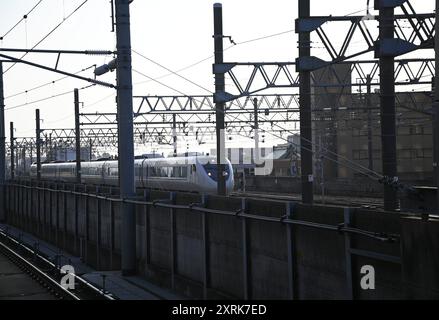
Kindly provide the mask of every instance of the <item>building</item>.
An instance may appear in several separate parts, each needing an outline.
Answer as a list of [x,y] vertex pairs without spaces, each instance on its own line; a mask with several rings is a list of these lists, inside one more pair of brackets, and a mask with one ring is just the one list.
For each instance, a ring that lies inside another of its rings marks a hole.
[[[314,88],[313,111],[313,129],[314,157],[316,168],[315,176],[323,176],[324,180],[351,179],[358,177],[364,177],[369,169],[382,174],[381,143],[380,102],[379,89],[371,90],[372,94],[367,94],[365,86],[359,89],[357,93],[352,93],[352,87]],[[432,181],[433,166],[432,117],[432,101],[431,92],[396,92],[397,157],[397,169],[399,179],[407,181],[421,181],[425,183]],[[337,73],[337,81],[343,78],[346,84],[351,77],[349,65],[341,65],[336,67]],[[332,83],[328,72],[322,71],[327,77],[328,84]]]

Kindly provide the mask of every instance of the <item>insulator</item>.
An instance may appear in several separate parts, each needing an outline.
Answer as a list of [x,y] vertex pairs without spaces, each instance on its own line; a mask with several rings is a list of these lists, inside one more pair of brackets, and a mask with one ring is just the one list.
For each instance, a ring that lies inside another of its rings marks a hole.
[[108,50],[86,50],[85,53],[87,55],[109,55],[113,54],[113,52]]
[[93,83],[106,87],[114,88],[116,87],[112,84],[101,81],[95,80],[93,80]]

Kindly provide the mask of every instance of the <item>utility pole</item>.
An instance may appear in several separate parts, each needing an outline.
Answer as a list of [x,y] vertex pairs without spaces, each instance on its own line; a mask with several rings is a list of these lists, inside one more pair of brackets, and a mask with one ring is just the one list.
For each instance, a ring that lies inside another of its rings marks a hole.
[[[394,54],[384,55],[380,53],[379,57],[380,73],[380,100],[381,122],[382,158],[383,175],[387,180],[392,182],[397,180],[396,138],[396,123],[395,92],[394,65]],[[391,3],[387,5],[383,2],[377,2],[375,3],[380,5],[379,10],[379,40],[382,44],[385,39],[394,39],[394,8]],[[384,209],[388,211],[395,211],[398,207],[397,190],[388,183],[384,183]]]
[[[217,164],[217,176],[218,184],[217,191],[218,195],[226,195],[226,177],[224,176],[225,168],[225,127],[224,120],[225,106],[224,102],[215,102],[216,126]],[[223,32],[222,9],[222,4],[218,3],[213,4],[214,12],[214,54],[215,58],[214,61],[215,65],[222,64],[223,62]],[[219,72],[215,72],[215,94],[223,93],[225,90],[225,78],[224,73]]]
[[40,120],[40,110],[36,108],[35,112],[36,116],[36,153],[37,173],[37,181],[40,181],[41,177],[41,139]]
[[50,156],[49,158],[47,155],[46,156],[46,161],[48,157],[52,162],[54,160],[53,156],[53,152],[52,137],[52,133],[49,133],[48,147],[47,151]]
[[434,111],[434,122],[433,129],[434,136],[433,140],[434,150],[434,170],[437,189],[437,210],[439,213],[439,21],[439,0],[436,0],[436,8],[435,41],[435,66],[434,89],[434,105],[433,103]]
[[[124,199],[135,197],[134,164],[133,115],[132,78],[131,51],[130,26],[130,15],[129,6],[130,0],[115,0],[116,26],[117,50],[117,65],[116,69],[117,77],[117,102],[118,124],[118,153],[119,171],[120,197]],[[136,225],[134,205],[122,202],[122,208],[121,253],[122,275],[136,274]]]
[[368,166],[369,170],[373,170],[373,136],[372,121],[371,90],[371,76],[368,74],[366,79],[367,83],[366,108],[367,106],[367,126],[368,148]]
[[5,146],[5,133],[4,110],[5,107],[4,102],[3,79],[3,65],[0,60],[0,221],[5,221],[5,196],[4,198],[5,192],[5,173],[6,169],[5,166],[6,162],[5,157],[6,159],[5,151],[6,153]]
[[81,183],[81,153],[80,132],[79,110],[79,91],[76,87],[74,90],[74,99],[75,121],[75,141],[76,163],[76,179],[77,183]]
[[[313,193],[313,156],[312,152],[313,148],[312,143],[311,104],[311,72],[307,70],[299,70],[299,79],[300,85],[299,89],[300,97],[300,130],[301,162],[302,199],[302,202],[308,204],[312,204],[314,196]],[[309,32],[299,32],[299,58],[305,58],[310,56],[310,49],[311,45]],[[305,19],[310,17],[310,0],[299,0],[299,19]]]
[[10,154],[11,154],[10,158],[11,176],[11,180],[14,180],[15,178],[15,156],[14,151],[15,153],[14,138],[14,127],[13,122],[10,122]]
[[21,175],[23,176],[26,170],[26,147],[24,144],[21,151],[22,155],[22,170]]
[[177,155],[177,142],[176,125],[176,115],[174,112],[173,117],[173,149],[173,156],[176,157]]
[[254,112],[254,140],[255,144],[254,153],[254,160],[255,164],[259,164],[259,132],[258,113],[258,102],[257,98],[254,98],[253,100]]
[[92,161],[92,153],[93,155],[92,150],[92,140],[93,139],[89,138],[89,161]]
[[322,203],[325,204],[325,190],[324,171],[324,165],[323,161],[324,157],[324,152],[322,135],[322,131],[320,131],[319,136],[319,147],[318,158],[318,162],[320,165],[319,170],[320,168],[320,181],[321,191]]

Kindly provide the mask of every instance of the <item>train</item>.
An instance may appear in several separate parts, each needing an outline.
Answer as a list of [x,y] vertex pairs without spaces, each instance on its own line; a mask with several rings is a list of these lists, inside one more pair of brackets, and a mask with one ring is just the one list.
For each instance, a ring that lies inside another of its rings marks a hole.
[[[216,157],[210,156],[194,156],[188,157],[151,158],[139,159],[134,160],[135,180],[136,187],[141,188],[195,192],[206,193],[215,193],[217,190],[218,179],[217,178],[217,161]],[[104,160],[102,161],[93,161],[81,162],[81,182],[86,184],[103,185],[119,185],[118,160]],[[76,162],[56,162],[54,163],[42,163],[40,172],[42,180],[49,180],[61,182],[76,182]],[[226,159],[224,175],[226,176],[226,193],[233,191],[234,185],[233,169],[230,161]],[[36,178],[37,174],[37,164],[33,163],[30,169],[30,174],[31,178]]]

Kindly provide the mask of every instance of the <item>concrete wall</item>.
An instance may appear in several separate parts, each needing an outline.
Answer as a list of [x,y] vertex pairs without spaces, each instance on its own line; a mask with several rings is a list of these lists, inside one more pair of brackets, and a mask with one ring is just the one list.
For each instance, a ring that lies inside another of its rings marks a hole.
[[[192,298],[220,299],[224,298],[287,299],[359,299],[437,298],[438,278],[437,273],[439,262],[435,254],[439,246],[438,220],[428,221],[400,214],[325,206],[310,206],[277,201],[255,200],[210,196],[203,199],[207,208],[230,211],[238,214],[226,215],[203,213],[188,209],[172,209],[153,206],[136,205],[138,272],[152,282],[169,287]],[[8,222],[83,257],[86,262],[100,270],[120,270],[120,230],[121,220],[119,203],[85,196],[32,189],[8,185],[6,191]],[[350,226],[379,233],[394,234],[401,237],[401,241],[384,242],[358,235],[302,225],[288,225],[281,220],[288,212],[293,219],[335,226],[349,222]],[[360,269],[366,264],[375,267],[376,279],[376,290],[363,290],[360,285],[361,276]],[[188,193],[176,193],[173,200],[178,204],[197,204],[203,201],[200,195]],[[172,198],[169,192],[150,191],[140,195],[146,199],[167,201]],[[244,212],[267,220],[243,218],[239,212]],[[109,190],[99,190],[108,194]]]
[[[325,181],[325,195],[342,196],[348,194],[351,196],[365,197],[382,196],[383,192],[383,186],[377,182],[367,179],[360,179],[348,181],[341,179],[331,181]],[[286,177],[262,176],[246,176],[246,191],[257,191],[275,193],[294,193],[301,194],[301,182],[300,178]],[[321,188],[319,183],[314,182],[314,192],[317,194],[321,194]]]

